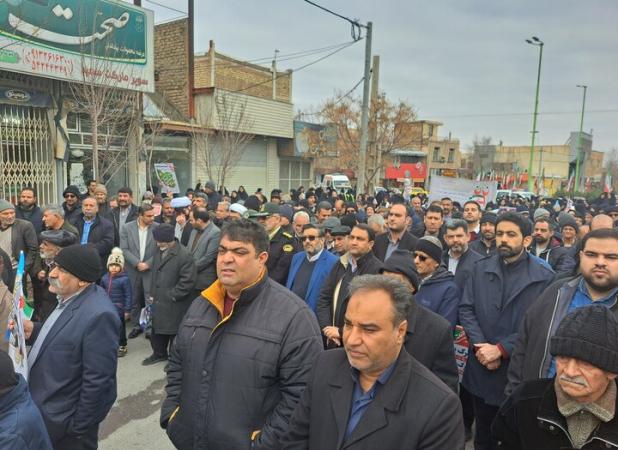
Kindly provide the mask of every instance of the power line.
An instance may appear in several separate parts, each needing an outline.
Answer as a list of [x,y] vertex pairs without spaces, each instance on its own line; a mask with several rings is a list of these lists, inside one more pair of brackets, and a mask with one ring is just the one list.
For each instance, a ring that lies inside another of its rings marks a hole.
[[[361,84],[364,80],[363,76],[353,87],[344,94],[340,96],[333,102],[333,106],[336,105],[344,99],[351,95]],[[309,113],[305,113],[301,112],[299,113],[301,117],[308,116],[316,116],[322,114],[324,111],[324,109],[320,110],[322,111],[317,111]]]
[[351,24],[351,34],[353,39],[357,40],[361,39],[361,35],[360,30],[361,27],[367,27],[364,25],[360,24],[358,19],[351,19],[347,17],[333,11],[310,0],[303,0],[307,3],[324,11],[328,13],[344,20]]
[[[296,73],[322,61],[349,47],[359,41],[353,41],[319,58],[301,66],[295,69],[291,69],[288,73],[277,74],[274,79],[275,80],[283,76],[286,76],[290,73]],[[269,78],[268,80],[250,85],[241,89],[235,90],[229,92],[242,92],[264,84],[270,83],[274,80],[270,79]]]
[[[512,112],[508,113],[490,113],[468,114],[439,115],[433,115],[441,118],[466,118],[489,117],[501,117],[524,116],[530,116],[534,114],[531,112]],[[539,112],[538,115],[565,115],[580,114],[582,111],[550,111],[546,112]],[[618,109],[603,109],[601,110],[587,110],[585,114],[592,113],[613,113],[618,112]]]
[[188,13],[184,11],[171,7],[153,0],[144,0],[147,2],[161,7],[166,9],[180,13],[186,16]]

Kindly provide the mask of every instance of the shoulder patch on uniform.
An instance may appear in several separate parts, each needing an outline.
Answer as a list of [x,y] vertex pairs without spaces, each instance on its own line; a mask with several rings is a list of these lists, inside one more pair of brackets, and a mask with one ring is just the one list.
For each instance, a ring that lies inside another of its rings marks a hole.
[[282,235],[290,239],[293,239],[293,237],[290,233],[286,232],[281,233],[284,234]]
[[295,249],[294,248],[291,244],[287,244],[283,246],[282,249],[285,252],[291,252]]

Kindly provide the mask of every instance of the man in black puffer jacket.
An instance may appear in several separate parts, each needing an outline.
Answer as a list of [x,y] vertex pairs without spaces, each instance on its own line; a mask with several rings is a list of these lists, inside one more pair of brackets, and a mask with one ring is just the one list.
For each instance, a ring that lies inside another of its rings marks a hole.
[[177,449],[207,448],[213,450],[248,448],[261,449],[278,449],[281,436],[287,429],[289,419],[306,385],[313,362],[322,349],[320,333],[314,314],[303,300],[270,278],[265,267],[268,256],[269,240],[265,230],[259,224],[243,219],[228,223],[222,230],[217,259],[217,280],[194,300],[180,326],[166,367],[167,375],[166,397],[162,405],[160,423]]

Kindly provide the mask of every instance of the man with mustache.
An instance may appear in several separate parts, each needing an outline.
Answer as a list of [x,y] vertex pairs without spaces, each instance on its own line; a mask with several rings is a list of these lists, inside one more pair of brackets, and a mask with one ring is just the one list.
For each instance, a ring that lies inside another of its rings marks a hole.
[[603,305],[615,313],[618,309],[617,301],[618,289],[618,231],[614,229],[598,229],[588,233],[582,241],[582,249],[579,254],[579,276],[571,279],[557,281],[547,289],[525,316],[519,333],[519,337],[512,355],[508,376],[507,395],[521,382],[542,377],[552,377],[555,373],[555,361],[549,353],[549,342],[563,318],[576,309],[593,305]]
[[550,352],[555,360],[556,372],[553,377],[527,381],[518,386],[510,397],[501,407],[492,426],[492,435],[502,449],[513,450],[541,449],[547,450],[571,449],[618,448],[618,421],[616,415],[618,364],[618,320],[613,312],[603,305],[594,305],[584,308],[578,308],[564,318],[551,339]]
[[470,349],[462,384],[473,397],[474,416],[476,421],[475,450],[488,450],[497,448],[491,440],[490,426],[504,398],[504,391],[507,381],[507,372],[520,324],[527,310],[537,299],[554,278],[554,273],[537,259],[533,258],[526,250],[531,241],[531,227],[529,221],[518,214],[509,212],[499,217],[496,226],[497,254],[479,261],[474,266],[466,283],[459,308],[459,319],[469,339]]

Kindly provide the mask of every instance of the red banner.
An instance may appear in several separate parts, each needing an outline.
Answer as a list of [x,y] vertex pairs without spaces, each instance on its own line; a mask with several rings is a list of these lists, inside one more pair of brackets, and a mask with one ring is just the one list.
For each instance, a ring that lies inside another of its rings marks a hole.
[[385,175],[386,179],[403,179],[407,178],[414,179],[425,179],[427,175],[427,168],[425,163],[418,162],[416,163],[401,163],[399,167],[390,166],[386,167]]

